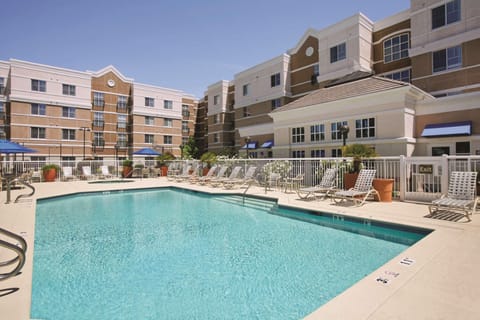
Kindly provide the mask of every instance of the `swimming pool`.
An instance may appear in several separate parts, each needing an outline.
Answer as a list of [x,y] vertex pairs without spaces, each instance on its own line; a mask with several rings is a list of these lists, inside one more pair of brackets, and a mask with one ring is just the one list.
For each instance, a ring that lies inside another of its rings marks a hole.
[[44,319],[250,319],[299,319],[321,306],[423,237],[426,233],[362,222],[329,215],[315,215],[276,206],[274,202],[251,199],[244,205],[233,196],[210,196],[204,194],[165,188],[161,189],[82,194],[39,201],[37,205],[31,318]]

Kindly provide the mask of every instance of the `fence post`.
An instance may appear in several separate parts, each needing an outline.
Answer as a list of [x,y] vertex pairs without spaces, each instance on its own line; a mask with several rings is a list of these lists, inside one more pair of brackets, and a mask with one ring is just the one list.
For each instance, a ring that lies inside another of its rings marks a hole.
[[405,199],[406,187],[407,179],[406,164],[406,160],[404,155],[400,155],[399,162],[399,195],[400,201],[404,201]]
[[443,156],[442,154],[441,165],[442,170],[441,173],[441,192],[442,194],[446,194],[448,190],[449,171],[448,155],[444,154]]

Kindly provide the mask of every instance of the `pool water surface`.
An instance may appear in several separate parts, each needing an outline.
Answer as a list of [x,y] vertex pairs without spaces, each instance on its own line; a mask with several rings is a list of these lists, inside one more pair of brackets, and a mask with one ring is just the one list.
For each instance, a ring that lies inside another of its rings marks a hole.
[[[299,217],[305,215],[313,221],[287,217],[294,215],[294,211],[277,207],[274,202],[255,200],[245,205],[229,196],[212,196],[198,193],[165,188],[159,189],[84,194],[41,200],[37,204],[31,317],[41,319],[301,319],[400,253],[424,235],[400,230],[393,230],[395,237],[405,241],[387,241],[384,237],[366,236],[352,230],[353,221],[344,222],[349,232],[317,224],[312,216],[300,212]],[[362,229],[378,227],[357,223]],[[374,229],[363,234],[375,234]],[[319,217],[331,221],[332,217]]]

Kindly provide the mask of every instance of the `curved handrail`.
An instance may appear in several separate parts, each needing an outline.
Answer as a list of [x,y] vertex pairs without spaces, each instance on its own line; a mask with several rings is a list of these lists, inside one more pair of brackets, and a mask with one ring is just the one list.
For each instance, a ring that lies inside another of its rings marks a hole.
[[9,272],[0,274],[0,281],[7,279],[14,276],[18,274],[23,267],[25,263],[26,256],[25,255],[27,248],[27,244],[24,238],[16,234],[4,229],[0,228],[0,233],[5,235],[18,241],[18,244],[13,244],[7,241],[0,239],[0,246],[8,249],[14,251],[17,255],[15,258],[5,261],[0,262],[1,267],[7,266],[18,262],[17,266],[13,270]]
[[7,197],[6,204],[10,203],[11,201],[11,185],[16,182],[18,182],[32,189],[32,192],[29,194],[22,194],[18,196],[17,197],[14,202],[17,203],[20,198],[24,197],[28,197],[33,196],[35,192],[35,188],[31,185],[22,179],[18,178],[16,178],[9,181],[8,180],[7,187]]
[[20,183],[28,187],[32,190],[32,192],[28,194],[22,194],[18,195],[14,202],[15,203],[17,203],[20,198],[29,197],[33,196],[35,193],[35,189],[32,185],[21,179],[15,179]]

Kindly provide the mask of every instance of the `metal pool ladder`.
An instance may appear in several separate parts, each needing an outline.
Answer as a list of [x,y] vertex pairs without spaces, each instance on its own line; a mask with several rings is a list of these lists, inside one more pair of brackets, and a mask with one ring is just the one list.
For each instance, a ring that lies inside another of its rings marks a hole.
[[[16,256],[6,261],[0,261],[0,269],[12,265],[17,264],[10,272],[0,273],[0,281],[13,277],[19,274],[25,263],[27,246],[25,239],[21,236],[7,230],[0,228],[0,236],[3,236],[0,239],[0,247],[6,248],[7,250],[12,251]],[[6,240],[5,237],[10,238],[10,241]]]
[[20,198],[29,197],[33,196],[35,193],[35,189],[33,186],[22,179],[18,178],[17,178],[10,180],[7,184],[7,197],[6,204],[10,203],[11,201],[11,185],[16,182],[18,182],[28,187],[32,190],[32,192],[28,194],[22,194],[18,195],[14,202],[15,203],[17,203]]

